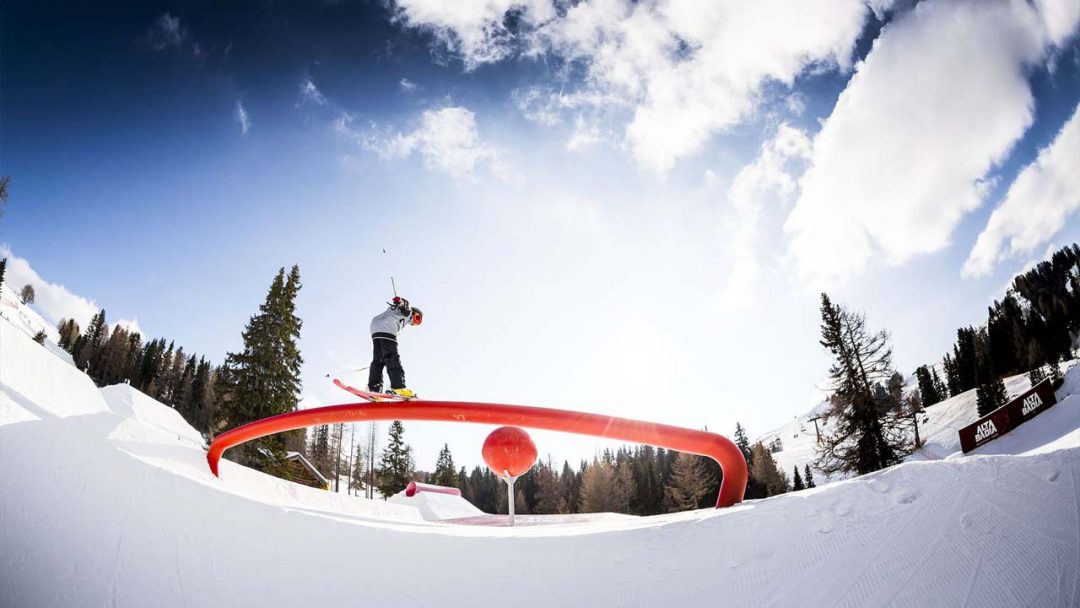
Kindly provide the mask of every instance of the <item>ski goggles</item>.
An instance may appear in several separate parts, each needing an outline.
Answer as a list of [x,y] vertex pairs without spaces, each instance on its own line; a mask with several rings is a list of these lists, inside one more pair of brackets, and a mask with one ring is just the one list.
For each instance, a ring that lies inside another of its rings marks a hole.
[[411,316],[411,325],[415,326],[419,326],[422,322],[423,314],[418,310],[414,309]]

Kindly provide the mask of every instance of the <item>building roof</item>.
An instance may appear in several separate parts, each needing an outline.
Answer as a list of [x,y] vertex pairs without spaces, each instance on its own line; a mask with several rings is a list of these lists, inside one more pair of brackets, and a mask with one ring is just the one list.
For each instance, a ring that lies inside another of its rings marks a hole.
[[318,471],[310,461],[299,452],[292,451],[286,454],[286,460],[289,461],[297,460],[314,476],[322,483],[327,486],[330,483],[328,479]]

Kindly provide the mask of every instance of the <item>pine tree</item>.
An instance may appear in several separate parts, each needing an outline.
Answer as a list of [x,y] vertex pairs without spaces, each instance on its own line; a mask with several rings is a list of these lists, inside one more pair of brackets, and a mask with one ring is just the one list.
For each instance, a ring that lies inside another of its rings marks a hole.
[[[891,365],[891,350],[886,332],[868,333],[863,315],[854,314],[831,302],[826,294],[822,294],[822,343],[836,359],[829,372],[833,391],[828,417],[837,419],[833,434],[824,436],[818,448],[817,468],[827,473],[842,471],[859,475],[899,463],[912,449],[907,434],[909,422],[896,395],[880,386],[895,373]],[[754,459],[759,455],[755,448]]]
[[752,458],[752,452],[750,444],[744,429],[737,421],[734,434],[736,446],[740,449],[748,466],[750,466]]
[[[300,287],[298,267],[294,266],[287,279],[283,267],[275,276],[265,301],[259,308],[259,313],[251,317],[242,334],[244,347],[241,352],[228,354],[220,375],[217,389],[221,402],[217,415],[226,426],[233,427],[270,416],[297,410],[301,388],[300,369],[302,362],[297,343],[302,322],[295,316],[295,298]],[[230,451],[239,462],[265,470],[277,467],[291,441],[302,445],[304,432],[300,430],[258,439]],[[300,440],[291,438],[298,435]]]
[[594,459],[592,463],[587,466],[582,475],[580,494],[579,512],[585,513],[608,512],[616,512],[618,508],[615,486],[616,471],[612,463],[603,459]]
[[358,444],[353,446],[353,461],[350,470],[350,475],[349,490],[359,495],[360,491],[364,489],[365,464],[364,459],[364,446]]
[[631,471],[636,491],[631,501],[631,512],[638,515],[651,515],[661,513],[665,511],[664,501],[665,489],[661,478],[656,456],[656,449],[651,446],[646,445],[637,447],[631,457]]
[[4,282],[4,278],[6,271],[7,258],[2,258],[4,259],[0,259],[0,288],[2,288]]
[[1080,279],[1080,246],[1074,243],[1055,252],[1050,259],[1039,263],[1036,267],[1014,279],[1012,290],[1030,304],[1028,320],[1027,342],[1040,344],[1047,359],[1036,363],[1027,362],[1028,366],[1047,363],[1052,356],[1069,357],[1073,338],[1080,332]]
[[378,469],[377,487],[384,498],[389,497],[402,491],[406,488],[414,470],[412,465],[411,448],[403,441],[404,427],[401,421],[396,420],[391,423],[389,431],[389,441],[382,454]]
[[793,481],[792,490],[797,491],[805,489],[802,477],[800,475],[799,469],[796,464],[794,467]]
[[669,511],[683,511],[698,508],[700,502],[708,493],[715,480],[706,469],[702,457],[693,454],[678,452],[672,468],[671,482],[666,487],[666,498]]
[[444,447],[440,450],[432,480],[432,484],[449,487],[457,487],[457,475],[452,456],[449,449],[448,444],[444,443]]
[[568,462],[564,460],[564,465],[559,476],[559,495],[565,501],[568,512],[577,512],[580,498],[580,479],[575,472],[570,466]]
[[923,405],[928,406],[941,402],[942,398],[937,391],[937,387],[926,365],[916,368],[916,375]]
[[175,345],[173,341],[170,341],[167,349],[163,352],[157,377],[152,385],[152,390],[148,391],[149,394],[159,401],[165,402],[165,395],[168,390],[170,379],[170,374],[173,364],[173,357]]
[[102,386],[123,382],[127,362],[126,358],[129,341],[128,333],[123,327],[115,325],[109,338],[102,347],[100,354],[96,359],[97,364],[93,366],[94,378]]
[[21,303],[25,305],[33,303],[35,298],[35,290],[30,284],[26,284],[19,292],[19,299]]
[[812,488],[816,487],[813,477],[811,468],[808,463],[804,467],[804,472],[805,484],[806,488]]
[[[939,400],[943,400],[949,397],[948,388],[938,375],[936,370],[931,369],[931,377],[934,388]],[[925,400],[923,404],[926,404]]]
[[134,387],[137,383],[141,365],[142,347],[141,333],[131,333],[128,337],[128,344],[126,350],[126,360],[123,377],[127,381]]
[[763,485],[767,496],[782,494],[789,490],[789,482],[785,474],[778,467],[771,453],[762,443],[758,442],[753,449],[754,464],[751,475]]
[[164,339],[155,339],[147,343],[143,348],[140,361],[137,387],[142,391],[148,394],[152,394],[151,387],[156,385],[156,380],[160,370],[165,347],[164,343]]
[[327,475],[330,475],[330,433],[328,425],[314,427],[313,432],[313,439],[310,443],[310,449],[311,461],[316,468]]
[[964,392],[976,387],[978,383],[978,369],[979,365],[976,342],[976,330],[971,327],[957,329],[957,340],[953,352],[956,369],[959,392]]
[[179,391],[182,373],[187,360],[182,345],[174,351],[168,365],[163,372],[163,378],[161,386],[160,401],[175,408],[177,403],[177,398]]
[[105,310],[103,309],[93,316],[85,335],[80,337],[78,341],[79,348],[76,353],[75,360],[76,366],[80,369],[86,371],[102,346],[107,329],[105,322]]
[[1022,362],[1019,354],[1022,344],[1021,337],[1024,331],[1023,322],[1023,313],[1011,289],[1000,303],[996,301],[989,309],[987,327],[989,351],[994,373],[1000,376],[1013,374],[1021,368]]
[[195,356],[191,355],[185,363],[175,390],[173,398],[173,405],[181,414],[190,424],[196,420],[196,407],[193,401],[194,378],[197,370],[197,365]]
[[201,432],[209,434],[206,398],[208,390],[211,384],[210,364],[204,357],[200,357],[192,380],[190,401],[191,421],[192,425]]
[[950,355],[946,354],[944,357],[942,366],[945,371],[947,384],[948,394],[951,398],[963,392],[960,388],[960,380],[958,370],[954,361]]
[[569,512],[569,506],[565,497],[560,494],[560,486],[559,479],[552,466],[549,457],[548,461],[540,461],[536,466],[537,488],[537,499],[532,513],[545,514],[560,514]]
[[463,465],[458,472],[458,488],[461,492],[464,499],[469,502],[475,504],[473,490],[469,481],[469,477],[466,469]]
[[613,498],[615,505],[614,512],[626,514],[631,513],[631,504],[637,491],[636,485],[633,476],[632,468],[628,452],[620,449],[617,453],[614,462],[615,477],[614,482],[614,494]]
[[982,417],[1005,405],[1008,400],[1008,394],[1002,378],[994,372],[993,363],[988,355],[982,355],[979,360],[978,373],[980,383],[977,387],[977,406],[978,416]]

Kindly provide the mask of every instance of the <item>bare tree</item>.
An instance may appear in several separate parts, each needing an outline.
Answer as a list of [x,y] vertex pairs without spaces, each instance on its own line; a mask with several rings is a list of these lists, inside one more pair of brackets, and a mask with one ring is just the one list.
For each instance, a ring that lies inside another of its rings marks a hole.
[[35,290],[30,284],[26,284],[19,293],[19,299],[22,304],[30,304],[34,302],[35,296]]
[[671,475],[671,483],[665,487],[666,500],[670,511],[685,511],[697,508],[701,499],[708,493],[715,482],[715,479],[704,463],[701,457],[693,454],[679,452],[672,466]]

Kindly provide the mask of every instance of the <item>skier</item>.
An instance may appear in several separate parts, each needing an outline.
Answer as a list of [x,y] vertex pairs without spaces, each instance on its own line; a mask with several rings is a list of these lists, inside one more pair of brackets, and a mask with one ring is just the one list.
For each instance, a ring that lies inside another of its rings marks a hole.
[[373,318],[370,327],[373,344],[373,358],[369,370],[368,390],[377,393],[382,391],[384,366],[390,378],[391,386],[390,393],[403,398],[416,398],[415,393],[406,387],[404,373],[398,352],[397,336],[406,325],[420,326],[424,314],[418,308],[412,307],[406,299],[395,296],[387,309]]

